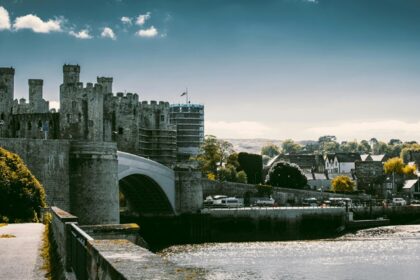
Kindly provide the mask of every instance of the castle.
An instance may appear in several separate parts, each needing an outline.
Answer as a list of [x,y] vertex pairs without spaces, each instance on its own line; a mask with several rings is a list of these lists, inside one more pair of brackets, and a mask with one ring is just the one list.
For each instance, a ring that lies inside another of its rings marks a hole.
[[35,79],[29,79],[29,103],[24,99],[14,100],[14,78],[15,70],[11,68],[0,68],[0,137],[7,138],[52,139],[66,139],[99,142],[116,142],[119,150],[146,157],[171,167],[179,160],[186,160],[189,156],[197,154],[204,137],[204,106],[195,104],[179,104],[171,105],[167,102],[145,101],[139,101],[139,96],[135,93],[123,93],[119,92],[114,96],[112,87],[113,77],[97,77],[97,83],[87,83],[85,87],[80,80],[80,65],[63,65],[63,82],[60,86],[60,108],[58,112],[49,109],[49,102],[43,99],[43,80]]

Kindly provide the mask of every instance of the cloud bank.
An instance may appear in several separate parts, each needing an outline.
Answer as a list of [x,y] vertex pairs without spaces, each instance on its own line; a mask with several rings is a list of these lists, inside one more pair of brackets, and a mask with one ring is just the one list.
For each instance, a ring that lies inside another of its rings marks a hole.
[[116,40],[116,36],[114,32],[111,28],[107,27],[106,27],[104,28],[103,29],[103,30],[101,34],[101,37],[105,38],[109,38],[113,40]]
[[40,18],[37,16],[32,14],[28,14],[28,15],[17,17],[14,22],[13,27],[14,30],[29,29],[36,33],[44,33],[57,32],[62,31],[61,25],[62,21],[61,19],[50,19],[46,21],[44,21]]
[[85,29],[83,29],[78,32],[72,31],[69,32],[69,36],[70,35],[76,38],[81,39],[92,39],[93,37],[89,34],[89,30]]
[[9,14],[7,10],[4,7],[0,6],[0,30],[10,30],[11,26]]
[[140,29],[136,34],[137,36],[142,37],[147,37],[149,38],[154,37],[158,35],[158,30],[153,26],[149,27],[151,28],[145,29]]
[[139,15],[136,20],[136,24],[141,26],[144,25],[147,20],[150,19],[151,15],[151,13],[149,12],[145,13],[147,14]]

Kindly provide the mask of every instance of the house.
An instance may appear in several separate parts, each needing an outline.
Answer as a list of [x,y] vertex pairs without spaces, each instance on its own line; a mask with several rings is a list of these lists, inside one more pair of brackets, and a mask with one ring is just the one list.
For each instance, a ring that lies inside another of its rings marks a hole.
[[416,179],[406,180],[402,189],[404,193],[406,193],[410,199],[413,198],[420,198],[420,182],[419,178]]
[[327,154],[324,158],[324,159],[326,163],[325,168],[328,172],[329,173],[333,174],[340,173],[345,173],[350,174],[355,168],[355,162],[357,161],[361,161],[361,157],[359,153],[336,153],[332,155]]
[[361,160],[362,161],[364,162],[367,161],[381,162],[383,163],[387,161],[390,158],[389,155],[385,154],[376,155],[366,154],[362,154],[361,156],[360,154]]
[[364,190],[370,194],[375,194],[381,197],[384,196],[385,188],[383,184],[385,182],[386,178],[383,167],[383,163],[379,161],[355,161],[355,169],[354,173],[356,178],[357,184],[357,188],[360,190]]

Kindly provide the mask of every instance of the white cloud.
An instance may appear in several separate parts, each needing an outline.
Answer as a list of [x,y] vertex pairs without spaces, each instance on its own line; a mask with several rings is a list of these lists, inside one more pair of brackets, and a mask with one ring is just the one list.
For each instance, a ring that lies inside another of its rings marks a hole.
[[28,14],[28,15],[17,17],[14,22],[13,27],[15,30],[26,29],[30,29],[34,32],[39,33],[44,33],[57,32],[62,30],[61,26],[62,20],[60,19],[53,19],[55,20],[49,19],[48,21],[44,21],[37,16],[36,15]]
[[92,37],[89,33],[89,30],[85,29],[83,29],[78,32],[70,31],[69,34],[70,35],[79,39],[92,39]]
[[144,37],[154,37],[158,35],[158,30],[153,26],[149,27],[151,28],[146,29],[142,29],[137,32],[136,33],[137,36]]
[[109,38],[113,40],[117,39],[116,38],[116,36],[114,32],[111,28],[107,27],[105,27],[102,32],[101,35],[101,37],[105,38]]
[[123,24],[132,25],[132,19],[129,17],[123,16],[122,18],[121,16],[121,21]]
[[9,14],[7,10],[4,7],[0,6],[0,30],[9,30],[11,27]]
[[150,20],[151,14],[150,12],[145,13],[147,14],[140,15],[137,17],[136,24],[141,26],[144,25],[145,21],[146,22],[149,18]]
[[205,124],[206,134],[214,135],[220,138],[255,138],[262,137],[268,134],[272,130],[267,126],[259,122],[247,121],[231,122],[219,121],[215,121],[206,120]]
[[307,131],[316,135],[328,135],[330,134],[335,135],[340,139],[367,139],[371,137],[375,137],[379,139],[384,139],[397,138],[405,140],[420,139],[420,121],[414,122],[407,122],[399,120],[381,120],[379,121],[370,121],[360,122],[356,121],[352,122],[348,122],[327,126],[320,126],[307,129]]

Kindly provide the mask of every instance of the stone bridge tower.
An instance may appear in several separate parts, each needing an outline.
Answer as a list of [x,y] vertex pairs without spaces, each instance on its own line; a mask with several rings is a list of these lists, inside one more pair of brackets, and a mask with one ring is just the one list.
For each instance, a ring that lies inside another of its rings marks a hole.
[[11,68],[0,68],[0,137],[9,137],[9,130],[11,123],[11,111],[13,106],[14,88],[14,79],[15,69],[10,67]]

